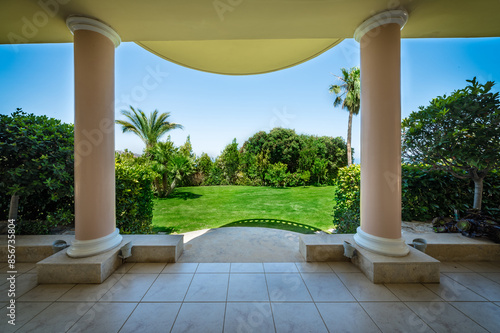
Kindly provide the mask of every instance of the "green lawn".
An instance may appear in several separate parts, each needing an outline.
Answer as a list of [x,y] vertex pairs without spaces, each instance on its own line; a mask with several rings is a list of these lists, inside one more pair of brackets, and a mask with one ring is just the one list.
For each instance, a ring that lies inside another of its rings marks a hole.
[[181,233],[196,230],[229,226],[250,226],[269,227],[290,230],[305,233],[311,233],[319,229],[326,230],[332,228],[332,212],[335,187],[300,187],[283,189],[266,187],[236,186],[201,186],[179,188],[168,198],[155,200],[155,205],[153,221],[154,230]]

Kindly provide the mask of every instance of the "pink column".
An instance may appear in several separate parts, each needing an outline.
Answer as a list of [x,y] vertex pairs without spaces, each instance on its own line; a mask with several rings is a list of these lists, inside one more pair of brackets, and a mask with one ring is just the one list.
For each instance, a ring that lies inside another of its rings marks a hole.
[[407,19],[407,13],[400,9],[378,14],[364,22],[356,31],[355,39],[360,42],[361,52],[361,208],[361,224],[354,238],[358,245],[373,252],[391,256],[405,256],[410,250],[401,237],[401,112],[400,81],[400,31]]
[[120,41],[118,34],[108,26],[96,20],[83,17],[70,17],[66,22],[74,36],[75,96],[75,218],[75,240],[66,253],[72,257],[86,257],[107,251],[119,245],[123,239],[116,228],[115,215],[114,113],[114,57],[115,47],[119,45]]

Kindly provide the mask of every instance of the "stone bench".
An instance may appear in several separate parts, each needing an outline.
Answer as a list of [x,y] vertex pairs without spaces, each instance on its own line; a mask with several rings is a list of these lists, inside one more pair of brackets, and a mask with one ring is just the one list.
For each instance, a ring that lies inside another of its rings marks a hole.
[[[65,249],[53,255],[52,245],[55,240],[65,240],[69,245],[75,236],[67,235],[46,235],[34,236],[16,236],[16,262],[36,262],[38,283],[101,283],[108,277],[122,264],[122,260],[117,256],[121,247],[132,240],[132,255],[125,262],[142,263],[165,263],[176,262],[182,253],[183,249],[183,235],[124,235],[120,246],[101,254],[86,258],[71,258],[67,256]],[[7,257],[7,242],[3,240],[0,244],[0,252],[6,260]]]

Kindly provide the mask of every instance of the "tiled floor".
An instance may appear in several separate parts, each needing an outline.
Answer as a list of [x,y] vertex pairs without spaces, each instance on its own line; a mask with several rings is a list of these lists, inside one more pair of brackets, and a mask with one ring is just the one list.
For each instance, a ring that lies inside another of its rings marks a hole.
[[9,285],[3,275],[0,284],[0,301],[2,308],[0,332],[204,332],[433,332],[500,332],[500,263],[442,263],[441,284],[408,284],[374,285],[351,263],[229,263],[125,264],[101,285],[37,285],[33,264],[23,264],[17,277],[16,326],[9,325],[6,320]]

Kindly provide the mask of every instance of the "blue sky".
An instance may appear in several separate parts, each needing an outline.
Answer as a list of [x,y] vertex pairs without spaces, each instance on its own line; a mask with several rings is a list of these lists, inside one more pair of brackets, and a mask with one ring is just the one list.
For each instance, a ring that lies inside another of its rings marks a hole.
[[[333,97],[328,91],[329,84],[338,82],[333,74],[339,74],[341,67],[359,66],[359,46],[354,40],[348,39],[329,51],[303,64],[278,72],[249,76],[227,76],[200,72],[171,63],[151,54],[133,43],[122,43],[116,51],[116,97],[117,101],[116,118],[121,119],[120,110],[130,104],[147,112],[157,109],[161,112],[171,112],[171,121],[182,124],[184,129],[170,132],[175,145],[181,145],[189,134],[195,153],[206,152],[215,158],[235,137],[240,144],[260,129],[268,131],[275,126],[293,128],[299,133],[346,137],[348,112],[332,106]],[[479,39],[432,39],[402,40],[402,118],[436,96],[449,93],[466,85],[465,80],[477,76],[480,82],[491,80],[500,82],[500,66],[498,62],[500,51],[500,38],[483,38]],[[71,123],[74,119],[74,96],[73,55],[72,44],[31,44],[14,47],[7,45],[0,45],[0,97],[2,114],[9,114],[19,107],[30,113],[47,115]],[[117,125],[116,130],[116,150],[128,149],[140,154],[145,145],[132,133],[123,134]],[[353,120],[353,146],[355,150],[355,161],[359,162],[360,116]],[[152,72],[159,73],[156,88],[145,89],[143,79]]]

